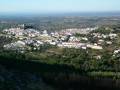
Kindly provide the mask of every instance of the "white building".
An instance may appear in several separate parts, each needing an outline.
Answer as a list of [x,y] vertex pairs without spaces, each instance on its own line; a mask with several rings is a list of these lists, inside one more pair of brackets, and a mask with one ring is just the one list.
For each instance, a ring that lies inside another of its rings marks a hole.
[[42,36],[48,36],[48,34],[47,30],[45,30],[42,32]]
[[94,45],[92,45],[88,44],[87,47],[93,49],[99,50],[103,49],[102,46]]

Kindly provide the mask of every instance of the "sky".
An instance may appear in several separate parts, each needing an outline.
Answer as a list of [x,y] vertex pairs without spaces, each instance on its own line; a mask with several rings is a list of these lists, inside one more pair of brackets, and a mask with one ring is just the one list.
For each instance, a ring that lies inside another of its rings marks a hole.
[[0,0],[0,13],[51,13],[55,12],[53,13],[57,13],[61,12],[59,13],[72,12],[115,12],[120,11],[120,0]]

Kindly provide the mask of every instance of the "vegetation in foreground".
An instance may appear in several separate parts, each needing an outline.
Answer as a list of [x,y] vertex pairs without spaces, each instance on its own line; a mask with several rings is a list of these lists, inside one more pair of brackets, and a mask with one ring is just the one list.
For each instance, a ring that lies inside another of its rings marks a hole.
[[[75,90],[83,89],[88,90],[89,88],[94,89],[100,90],[103,89],[107,89],[111,90],[115,89],[115,90],[120,88],[119,85],[120,75],[119,70],[120,72],[119,63],[119,59],[116,60],[111,58],[111,55],[105,51],[101,51],[104,57],[100,60],[97,60],[93,57],[90,55],[97,51],[88,50],[92,52],[91,53],[87,53],[83,50],[74,49],[70,49],[64,48],[65,49],[54,47],[48,48],[41,52],[35,51],[23,53],[19,53],[8,51],[0,51],[3,53],[0,53],[0,62],[10,73],[13,69],[13,73],[19,72],[20,74],[24,72],[27,73],[28,76],[25,75],[27,74],[23,74],[25,77],[29,77],[29,75],[38,76],[37,79],[42,78],[43,81],[48,84],[55,88],[59,89],[68,90],[70,89],[73,90],[77,89]],[[10,83],[12,82],[13,84],[17,82],[15,80],[11,80]],[[29,81],[29,79],[25,79],[25,83],[27,81]],[[39,90],[39,86],[38,88],[37,86],[33,88],[35,88]],[[17,87],[15,85],[9,86],[13,87]],[[25,90],[27,90],[27,89],[25,85],[23,88],[26,88]],[[18,80],[20,77],[22,76],[18,76]],[[29,90],[35,90],[30,88]],[[8,84],[3,84],[3,86],[6,85]],[[20,87],[22,87],[21,86],[17,85]],[[36,86],[38,84],[37,82]],[[45,90],[44,87],[43,90]],[[7,82],[6,80],[5,83]],[[29,84],[28,82],[27,85]]]

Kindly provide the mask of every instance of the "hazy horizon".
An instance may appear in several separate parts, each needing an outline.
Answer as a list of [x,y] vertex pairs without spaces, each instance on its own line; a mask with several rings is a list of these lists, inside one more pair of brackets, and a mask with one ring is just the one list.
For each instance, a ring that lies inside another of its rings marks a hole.
[[120,16],[120,4],[119,6],[120,0],[88,0],[10,0],[12,1],[6,0],[1,0],[0,3],[0,16]]
[[119,6],[120,0],[115,0],[117,1],[113,0],[10,0],[12,1],[6,0],[1,0],[0,3],[0,13],[14,13],[12,14],[19,13],[31,13],[35,14],[50,13],[69,13],[84,12],[84,13],[89,12],[120,12],[120,4]]
[[90,16],[94,17],[95,16],[100,17],[104,16],[102,17],[107,16],[120,16],[120,12],[68,12],[60,13],[62,12],[56,13],[51,13],[53,12],[49,13],[0,13],[0,18],[1,16],[4,17],[10,17],[8,16],[21,17],[19,16],[24,17],[30,16],[31,18],[31,16],[35,17],[39,16],[43,17],[46,16],[44,17],[53,16],[82,16],[82,17],[86,16],[90,17],[88,16],[92,17]]

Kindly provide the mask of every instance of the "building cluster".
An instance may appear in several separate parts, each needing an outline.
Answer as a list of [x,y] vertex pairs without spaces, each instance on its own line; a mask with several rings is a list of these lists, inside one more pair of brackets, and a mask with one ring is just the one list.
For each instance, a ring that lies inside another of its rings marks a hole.
[[12,28],[8,29],[2,30],[4,31],[2,32],[8,35],[14,36],[16,38],[22,36],[34,37],[39,35],[40,34],[37,30],[31,29],[24,29],[26,30],[19,28]]
[[[110,40],[104,40],[107,38],[113,39],[117,37],[117,34],[111,33],[107,35],[98,33],[91,33],[91,35],[92,36],[88,37],[87,38],[87,34],[90,34],[91,31],[98,29],[98,27],[94,27],[94,28],[75,29],[70,29],[62,30],[58,32],[57,31],[55,32],[48,33],[47,30],[39,31],[38,31],[34,29],[24,29],[26,30],[19,28],[12,28],[3,30],[3,32],[7,37],[7,35],[11,35],[14,38],[16,38],[15,41],[9,44],[3,46],[4,48],[8,50],[10,49],[19,51],[30,50],[32,47],[35,50],[39,50],[40,48],[40,46],[44,46],[46,44],[54,45],[59,47],[62,48],[75,48],[79,49],[80,48],[86,50],[88,48],[99,50],[101,50],[103,49],[102,45],[103,43],[112,44],[112,41]],[[85,36],[77,37],[73,34],[76,34],[74,33],[85,34]],[[88,38],[92,38],[94,41],[95,42],[90,41],[90,39]],[[81,42],[84,41],[86,42]]]
[[78,28],[80,29],[76,28],[64,29],[61,31],[60,32],[60,33],[65,34],[73,34],[77,33],[82,34],[87,34],[92,31],[98,29],[98,27],[95,27],[91,28]]
[[19,36],[23,35],[23,33],[24,29],[16,28],[9,28],[11,29],[7,29],[3,30],[3,33],[10,35]]
[[5,50],[12,50],[20,52],[24,52],[25,50],[25,43],[22,41],[18,41],[13,43],[7,44],[3,46]]
[[97,33],[93,33],[91,34],[92,38],[96,44],[101,45],[106,44],[111,45],[113,43],[114,39],[116,39],[118,35],[114,33],[105,34]]

